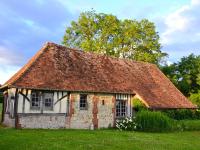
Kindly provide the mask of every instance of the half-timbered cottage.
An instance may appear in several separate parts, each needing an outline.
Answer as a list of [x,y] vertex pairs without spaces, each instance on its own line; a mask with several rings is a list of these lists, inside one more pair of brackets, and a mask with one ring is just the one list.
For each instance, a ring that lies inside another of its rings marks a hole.
[[86,128],[84,129],[111,127],[115,126],[115,121],[119,118],[133,115],[132,108],[132,99],[135,97],[139,98],[149,109],[165,109],[188,108],[196,108],[165,76],[155,65],[148,63],[127,60],[114,58],[103,55],[96,54],[68,48],[52,43],[46,43],[28,63],[1,87],[4,97],[2,118],[2,122],[6,125],[19,128]]

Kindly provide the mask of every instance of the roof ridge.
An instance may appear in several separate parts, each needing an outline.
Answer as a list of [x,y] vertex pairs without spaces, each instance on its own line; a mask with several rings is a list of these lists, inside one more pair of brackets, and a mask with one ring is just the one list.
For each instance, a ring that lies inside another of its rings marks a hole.
[[46,42],[50,45],[52,45],[65,48],[66,49],[75,51],[85,53],[94,55],[104,57],[110,58],[116,60],[120,60],[127,61],[135,63],[138,63],[150,65],[155,65],[155,64],[147,62],[135,60],[123,58],[119,58],[117,57],[111,56],[104,54],[100,54],[95,52],[85,51],[81,49],[75,48],[67,47],[63,45],[58,44],[51,42]]

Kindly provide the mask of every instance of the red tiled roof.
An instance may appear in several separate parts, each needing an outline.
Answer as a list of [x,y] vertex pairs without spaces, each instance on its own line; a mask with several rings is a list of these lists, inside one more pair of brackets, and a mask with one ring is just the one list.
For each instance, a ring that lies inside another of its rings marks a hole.
[[6,82],[4,86],[13,87],[37,89],[56,90],[94,92],[117,93],[138,94],[150,108],[196,108],[196,106],[191,103],[170,81],[157,67],[158,66],[148,63],[140,62],[114,58],[110,57],[68,48],[52,43],[47,43],[28,63],[9,80]]

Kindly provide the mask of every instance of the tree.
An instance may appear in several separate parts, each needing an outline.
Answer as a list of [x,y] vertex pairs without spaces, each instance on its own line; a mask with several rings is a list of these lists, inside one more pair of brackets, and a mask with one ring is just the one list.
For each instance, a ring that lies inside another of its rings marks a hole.
[[192,103],[196,104],[200,109],[200,91],[197,92],[199,93],[191,93],[190,97],[189,98],[192,102]]
[[161,69],[166,76],[176,85],[178,89],[184,93],[184,95],[188,96],[192,93],[198,93],[198,92],[200,89],[200,56],[196,56],[193,54],[191,54],[187,57],[183,57],[180,62],[172,64],[172,65],[162,67]]
[[140,21],[132,20],[124,19],[126,20],[120,20],[115,16],[102,13],[95,13],[95,11],[89,11],[87,12],[81,13],[77,22],[73,21],[71,22],[71,26],[66,29],[64,37],[62,42],[65,46],[75,48],[81,49],[85,51],[90,51],[102,54],[106,54],[112,56],[120,58],[126,58],[136,60],[149,62],[158,64],[162,58],[168,54],[161,52],[161,45],[159,42],[159,37],[158,32],[155,31],[155,24],[145,19]]

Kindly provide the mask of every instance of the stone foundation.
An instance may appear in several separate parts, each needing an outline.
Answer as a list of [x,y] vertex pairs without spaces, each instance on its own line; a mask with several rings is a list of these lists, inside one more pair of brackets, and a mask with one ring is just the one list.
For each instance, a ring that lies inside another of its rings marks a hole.
[[25,115],[19,115],[19,120],[18,118],[19,122],[18,123],[21,128],[52,128],[50,129],[57,128],[65,128],[66,124],[66,118],[65,114],[41,114],[37,115],[33,114],[27,114]]
[[10,118],[9,114],[4,114],[4,118],[3,125],[10,127],[15,127],[15,119]]

